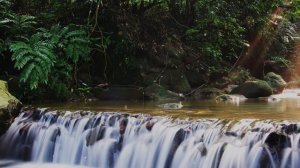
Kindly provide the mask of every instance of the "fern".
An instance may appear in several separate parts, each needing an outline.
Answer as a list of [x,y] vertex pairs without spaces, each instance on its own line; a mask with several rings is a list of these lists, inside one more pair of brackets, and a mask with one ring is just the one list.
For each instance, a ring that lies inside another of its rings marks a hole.
[[41,40],[38,35],[32,35],[28,42],[16,41],[10,45],[10,49],[12,53],[12,60],[15,61],[15,68],[22,70],[20,77],[20,82],[28,83],[31,89],[37,89],[38,85],[42,83],[47,84],[49,75],[54,65],[55,61],[55,56],[53,52],[53,46],[46,42]]
[[52,44],[56,47],[56,50],[63,50],[65,55],[67,56],[67,59],[70,59],[74,64],[78,63],[78,61],[83,60],[88,60],[91,49],[90,47],[91,41],[87,35],[87,33],[83,30],[71,28],[72,26],[61,27],[60,25],[54,25],[50,30],[44,29],[38,29],[40,30],[39,34],[46,39]]
[[[56,88],[57,95],[62,95],[59,93],[66,93],[62,89],[66,89],[69,83],[71,83],[74,71],[73,65],[79,63],[79,61],[84,61],[88,60],[91,49],[90,46],[90,40],[88,37],[86,31],[70,28],[71,26],[62,27],[58,25],[54,25],[50,30],[41,27],[36,34],[32,35],[29,39],[23,38],[23,40],[13,42],[9,47],[12,53],[12,59],[15,63],[15,68],[21,71],[20,81],[28,84],[31,90],[38,88],[42,84],[48,84],[51,89]],[[23,27],[29,26],[34,23],[31,17],[22,18],[20,22]]]

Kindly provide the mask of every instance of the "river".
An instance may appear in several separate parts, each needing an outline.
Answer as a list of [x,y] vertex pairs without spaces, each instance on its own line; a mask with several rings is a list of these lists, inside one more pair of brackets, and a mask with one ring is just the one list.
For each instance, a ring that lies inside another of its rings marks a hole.
[[212,100],[182,102],[183,108],[176,110],[161,109],[158,105],[165,102],[137,102],[113,101],[108,102],[89,100],[64,104],[56,103],[33,104],[40,109],[25,109],[15,120],[7,132],[0,139],[0,157],[4,160],[0,162],[1,167],[68,167],[73,166],[111,168],[138,168],[142,167],[149,168],[219,168],[246,168],[266,167],[281,168],[298,168],[300,164],[300,107],[299,90],[285,90],[284,94],[274,95],[270,98],[248,100],[236,99],[239,101],[219,102]]

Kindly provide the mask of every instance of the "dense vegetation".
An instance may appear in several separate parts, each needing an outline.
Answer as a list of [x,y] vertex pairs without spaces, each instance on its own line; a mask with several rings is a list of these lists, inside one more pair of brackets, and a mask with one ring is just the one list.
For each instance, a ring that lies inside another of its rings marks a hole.
[[[238,72],[242,76],[253,75],[258,78],[264,74],[266,61],[270,60],[273,64],[280,65],[279,73],[291,67],[290,57],[294,40],[295,27],[299,19],[299,0],[290,1],[274,0],[263,1],[255,0],[230,1],[226,0],[80,0],[0,0],[0,57],[1,79],[16,81],[20,91],[17,97],[29,99],[42,96],[61,98],[66,98],[73,94],[80,94],[88,92],[88,88],[102,83],[145,86],[149,85],[154,82],[165,85],[168,89],[180,92],[186,92],[205,83],[214,83],[222,86],[231,82],[227,77],[234,76],[229,74]],[[180,76],[185,86],[173,86],[178,80],[175,76]]]

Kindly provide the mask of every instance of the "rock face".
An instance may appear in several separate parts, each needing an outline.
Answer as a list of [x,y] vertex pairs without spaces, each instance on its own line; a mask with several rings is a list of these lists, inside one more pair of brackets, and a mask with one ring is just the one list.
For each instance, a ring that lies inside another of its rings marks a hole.
[[256,81],[248,81],[244,83],[238,87],[232,90],[231,93],[232,94],[238,94],[243,95],[247,98],[254,98],[263,97],[267,97],[273,94],[272,89],[266,81],[258,80],[254,80]]
[[21,106],[21,102],[8,92],[7,82],[0,80],[0,136],[5,131],[8,126],[7,122],[15,116],[16,116]]
[[284,88],[287,84],[283,78],[279,75],[274,73],[275,72],[270,72],[265,75],[264,80],[272,87],[273,91],[273,93],[281,93]]

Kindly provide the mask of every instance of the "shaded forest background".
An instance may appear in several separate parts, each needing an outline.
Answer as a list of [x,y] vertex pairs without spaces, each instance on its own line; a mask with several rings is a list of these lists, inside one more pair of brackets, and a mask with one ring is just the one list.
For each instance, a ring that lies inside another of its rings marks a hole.
[[173,91],[181,93],[187,93],[204,84],[208,84],[218,88],[223,88],[230,84],[239,84],[250,78],[262,78],[266,72],[271,71],[281,74],[287,81],[291,80],[295,64],[294,46],[297,40],[300,5],[300,0],[289,1],[277,0],[262,1],[258,0],[242,0],[238,1],[222,0],[78,0],[0,0],[0,78],[9,82],[18,98],[25,100],[34,100],[40,97],[66,99],[74,95],[87,95],[94,86],[116,85],[137,86],[145,87],[157,83]]

